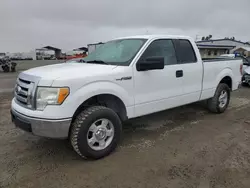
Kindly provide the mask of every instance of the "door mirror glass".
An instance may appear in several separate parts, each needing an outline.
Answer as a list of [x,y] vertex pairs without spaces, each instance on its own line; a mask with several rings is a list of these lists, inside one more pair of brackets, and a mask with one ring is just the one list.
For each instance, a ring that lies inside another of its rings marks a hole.
[[140,60],[136,65],[137,71],[142,71],[153,70],[157,70],[164,69],[164,57],[149,57],[144,60]]

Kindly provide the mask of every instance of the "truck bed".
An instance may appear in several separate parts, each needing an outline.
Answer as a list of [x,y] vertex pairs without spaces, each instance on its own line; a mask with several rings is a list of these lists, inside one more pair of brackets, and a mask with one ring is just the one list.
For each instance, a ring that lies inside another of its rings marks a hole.
[[216,89],[216,87],[220,81],[220,79],[224,77],[225,72],[230,71],[232,76],[231,75],[232,81],[232,90],[236,90],[238,87],[239,83],[241,79],[240,66],[242,64],[242,60],[241,59],[229,58],[204,58],[203,61],[203,89],[201,99],[206,99],[213,95]]
[[202,58],[203,63],[204,62],[208,62],[221,61],[228,61],[235,60],[239,60],[239,59],[227,57],[218,57],[216,58]]

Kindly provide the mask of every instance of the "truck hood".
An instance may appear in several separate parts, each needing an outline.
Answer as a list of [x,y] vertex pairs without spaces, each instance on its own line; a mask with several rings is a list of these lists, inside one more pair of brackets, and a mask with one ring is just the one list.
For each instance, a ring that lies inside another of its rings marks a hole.
[[30,69],[26,71],[23,72],[26,74],[33,75],[39,77],[40,77],[45,80],[54,80],[62,77],[65,78],[69,77],[70,78],[78,75],[85,76],[101,75],[111,71],[118,66],[108,65],[93,64],[81,63],[62,63],[60,64],[59,64],[44,66]]

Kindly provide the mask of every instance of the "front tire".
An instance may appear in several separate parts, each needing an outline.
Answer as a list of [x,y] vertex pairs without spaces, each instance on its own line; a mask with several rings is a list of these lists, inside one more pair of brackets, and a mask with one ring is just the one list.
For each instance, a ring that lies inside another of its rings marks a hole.
[[89,108],[88,108],[82,112],[78,115],[73,123],[70,135],[71,144],[76,152],[83,158],[98,159],[106,156],[113,152],[117,146],[121,137],[122,128],[122,124],[120,119],[118,115],[112,110],[108,108],[100,106],[94,106]]
[[208,98],[207,104],[209,111],[213,112],[214,113],[223,113],[227,108],[229,104],[230,100],[230,89],[228,85],[223,83],[220,83],[217,88],[215,94],[213,98],[209,99]]

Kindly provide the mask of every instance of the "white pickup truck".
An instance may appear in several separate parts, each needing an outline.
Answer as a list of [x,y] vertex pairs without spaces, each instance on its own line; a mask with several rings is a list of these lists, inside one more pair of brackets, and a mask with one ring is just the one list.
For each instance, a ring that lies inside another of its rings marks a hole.
[[122,121],[199,101],[206,100],[208,109],[215,113],[221,113],[225,111],[229,103],[230,97],[230,92],[236,90],[241,82],[242,70],[242,60],[224,58],[202,60],[198,49],[195,43],[191,38],[183,36],[173,36],[151,35],[149,36],[137,36],[121,38],[109,41],[98,48],[83,59],[69,62],[30,69],[19,74],[15,89],[15,96],[12,102],[11,109],[12,119],[16,126],[35,135],[52,138],[69,139],[75,151],[82,157],[97,159],[108,155],[115,149],[120,139],[122,130]]

